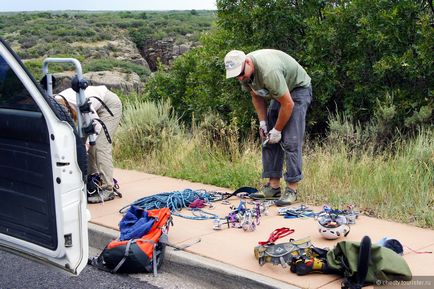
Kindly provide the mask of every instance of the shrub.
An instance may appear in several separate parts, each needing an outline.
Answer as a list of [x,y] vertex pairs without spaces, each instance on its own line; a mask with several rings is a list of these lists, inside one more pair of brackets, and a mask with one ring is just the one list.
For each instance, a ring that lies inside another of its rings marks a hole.
[[177,119],[173,112],[169,102],[165,101],[155,103],[147,101],[139,101],[128,101],[124,103],[123,110],[122,124],[118,130],[115,143],[115,153],[120,159],[138,160],[142,159],[153,151],[161,149],[162,145],[170,139],[175,137],[182,132],[182,128],[178,123]]

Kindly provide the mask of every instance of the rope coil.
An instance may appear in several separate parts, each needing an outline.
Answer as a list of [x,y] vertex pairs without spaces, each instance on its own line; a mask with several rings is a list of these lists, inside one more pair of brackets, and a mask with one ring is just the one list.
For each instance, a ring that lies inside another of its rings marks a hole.
[[[145,210],[159,209],[165,207],[169,208],[172,214],[177,216],[186,217],[178,213],[178,212],[187,207],[196,200],[199,199],[203,200],[206,202],[211,202],[215,200],[216,196],[213,195],[204,190],[200,190],[184,189],[186,190],[178,191],[166,192],[144,197],[139,199],[128,205],[120,209],[119,212],[123,214],[127,211],[130,206],[137,206]],[[191,217],[193,218],[204,219],[204,217],[202,216]]]

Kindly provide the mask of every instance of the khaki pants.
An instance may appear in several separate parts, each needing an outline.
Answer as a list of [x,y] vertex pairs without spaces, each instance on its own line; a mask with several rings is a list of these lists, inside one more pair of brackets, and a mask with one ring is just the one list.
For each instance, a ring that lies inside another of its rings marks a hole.
[[[99,173],[102,180],[102,188],[108,190],[113,190],[113,170],[112,145],[108,141],[102,128],[96,140],[96,144],[89,149],[88,154],[88,168],[90,174]],[[99,118],[103,121],[106,126],[110,136],[113,142],[115,133],[119,124],[122,114],[122,105],[117,95],[108,90],[104,98],[104,102],[114,115],[113,117],[102,105],[97,112]]]

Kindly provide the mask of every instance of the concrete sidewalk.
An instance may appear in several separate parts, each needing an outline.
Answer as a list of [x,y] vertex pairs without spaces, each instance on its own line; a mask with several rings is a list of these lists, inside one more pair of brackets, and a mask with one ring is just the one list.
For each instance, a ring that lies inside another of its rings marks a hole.
[[[316,221],[310,218],[304,219],[285,219],[277,214],[277,207],[271,206],[268,216],[263,216],[261,222],[253,232],[245,232],[241,229],[231,228],[218,231],[214,230],[212,220],[192,220],[174,216],[174,223],[169,232],[169,243],[175,247],[191,245],[182,251],[169,250],[167,257],[170,261],[198,268],[206,266],[208,271],[214,271],[232,278],[240,278],[255,283],[257,287],[268,285],[275,288],[340,288],[341,278],[337,275],[312,274],[305,276],[298,276],[286,268],[268,263],[261,267],[253,255],[253,249],[259,241],[266,241],[270,233],[277,228],[288,227],[296,231],[292,234],[276,242],[285,242],[290,238],[299,239],[310,236],[314,246],[332,248],[339,240],[332,241],[323,239],[318,233]],[[109,238],[117,235],[118,224],[122,217],[118,211],[123,207],[142,197],[164,192],[168,192],[190,188],[194,190],[201,189],[232,193],[228,189],[135,171],[115,169],[115,178],[119,181],[123,198],[100,204],[88,204],[91,213],[90,230],[90,242],[99,247],[103,247]],[[351,231],[346,240],[360,241],[364,235],[369,235],[374,243],[386,236],[397,239],[405,246],[404,257],[411,269],[413,276],[434,276],[434,254],[419,254],[412,251],[434,251],[434,231],[359,215],[355,225],[351,225]],[[209,211],[222,217],[226,216],[230,210],[228,205],[216,201],[214,209]],[[231,204],[237,206],[240,200],[236,197],[230,199]],[[310,207],[316,212],[320,211],[320,207]],[[187,214],[187,209],[181,212]]]

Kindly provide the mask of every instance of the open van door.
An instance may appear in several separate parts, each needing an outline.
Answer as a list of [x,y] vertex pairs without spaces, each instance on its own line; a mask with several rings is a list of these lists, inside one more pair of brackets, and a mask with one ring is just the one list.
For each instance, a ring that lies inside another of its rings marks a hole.
[[19,253],[62,268],[74,274],[79,274],[86,265],[88,258],[88,229],[87,224],[89,213],[86,208],[87,202],[85,190],[86,165],[86,150],[64,109],[44,93],[16,55],[0,37],[0,248]]

